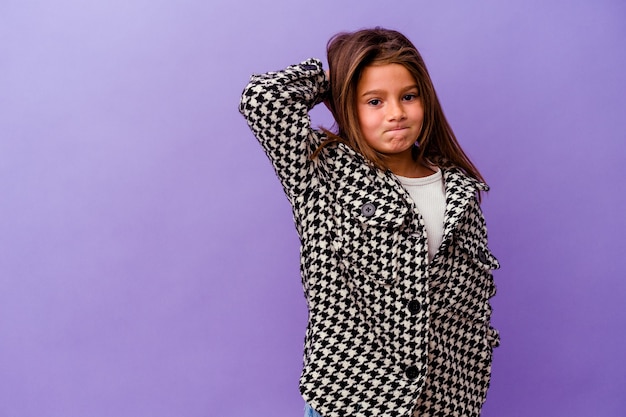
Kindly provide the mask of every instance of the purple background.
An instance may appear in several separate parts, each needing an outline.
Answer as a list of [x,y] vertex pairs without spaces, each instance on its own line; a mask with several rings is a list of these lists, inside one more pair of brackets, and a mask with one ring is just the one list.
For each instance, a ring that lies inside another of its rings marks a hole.
[[[495,274],[500,293],[494,300],[494,323],[501,330],[503,345],[496,351],[492,384],[484,416],[610,417],[626,414],[626,263],[625,259],[626,53],[626,3],[622,1],[381,1],[347,0],[248,2],[191,0],[3,0],[0,4],[0,417],[196,417],[301,416],[303,406],[297,389],[306,313],[298,272],[298,243],[287,202],[266,158],[237,111],[239,95],[251,73],[277,69],[312,56],[323,57],[327,39],[337,31],[380,25],[402,30],[423,52],[448,117],[460,139],[493,188],[484,202],[492,248],[504,267]],[[327,112],[315,110],[314,123],[330,123]]]

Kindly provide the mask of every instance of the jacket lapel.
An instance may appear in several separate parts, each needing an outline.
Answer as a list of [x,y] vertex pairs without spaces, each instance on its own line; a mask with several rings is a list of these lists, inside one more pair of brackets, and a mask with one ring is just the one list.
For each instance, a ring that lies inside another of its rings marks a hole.
[[452,236],[460,220],[462,219],[467,208],[472,199],[476,198],[476,193],[480,190],[488,190],[487,185],[472,178],[467,176],[459,168],[448,168],[443,171],[446,193],[446,205],[444,223],[443,243],[449,240]]
[[347,186],[351,186],[364,192],[382,196],[391,205],[397,205],[405,211],[415,205],[409,195],[404,189],[396,178],[389,172],[382,171],[373,167],[365,161],[363,157],[348,146],[342,143],[338,143],[335,147],[327,147],[326,151],[330,153],[329,157],[326,161],[327,166],[333,174],[329,175],[333,187],[337,189]]

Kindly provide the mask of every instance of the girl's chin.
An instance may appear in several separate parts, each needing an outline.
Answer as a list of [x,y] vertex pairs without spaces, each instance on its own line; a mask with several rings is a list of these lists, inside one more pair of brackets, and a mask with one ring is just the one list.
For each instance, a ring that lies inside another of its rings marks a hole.
[[411,155],[411,150],[415,144],[411,143],[407,146],[408,145],[400,146],[392,146],[388,147],[385,149],[381,149],[380,152],[386,155],[391,156],[400,156],[403,154]]

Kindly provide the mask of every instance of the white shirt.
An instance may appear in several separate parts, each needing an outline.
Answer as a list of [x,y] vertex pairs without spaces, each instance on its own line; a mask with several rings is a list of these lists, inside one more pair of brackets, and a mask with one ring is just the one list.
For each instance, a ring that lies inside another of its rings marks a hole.
[[441,243],[443,237],[443,233],[445,209],[445,187],[441,170],[438,169],[434,174],[420,178],[409,178],[400,176],[396,176],[403,186],[408,192],[415,203],[418,211],[422,217],[425,224],[429,256],[429,261],[432,261]]

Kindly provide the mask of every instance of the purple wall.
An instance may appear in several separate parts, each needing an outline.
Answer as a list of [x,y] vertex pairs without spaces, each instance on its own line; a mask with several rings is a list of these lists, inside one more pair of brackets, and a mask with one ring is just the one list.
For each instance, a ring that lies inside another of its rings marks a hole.
[[[504,339],[495,356],[493,381],[484,416],[611,417],[626,414],[626,273],[625,240],[626,122],[626,4],[622,1],[398,1],[247,2],[192,0],[133,0],[85,1],[4,0],[0,5],[0,417],[203,417],[300,416],[302,407],[297,388],[306,313],[299,282],[297,241],[289,208],[267,160],[236,110],[239,95],[251,72],[263,72],[323,54],[326,40],[337,31],[377,25],[399,28],[422,50],[449,118],[463,144],[493,187],[485,202],[492,248],[504,266],[496,275],[499,293],[494,302],[494,320]],[[315,121],[328,123],[327,113],[317,111]]]

